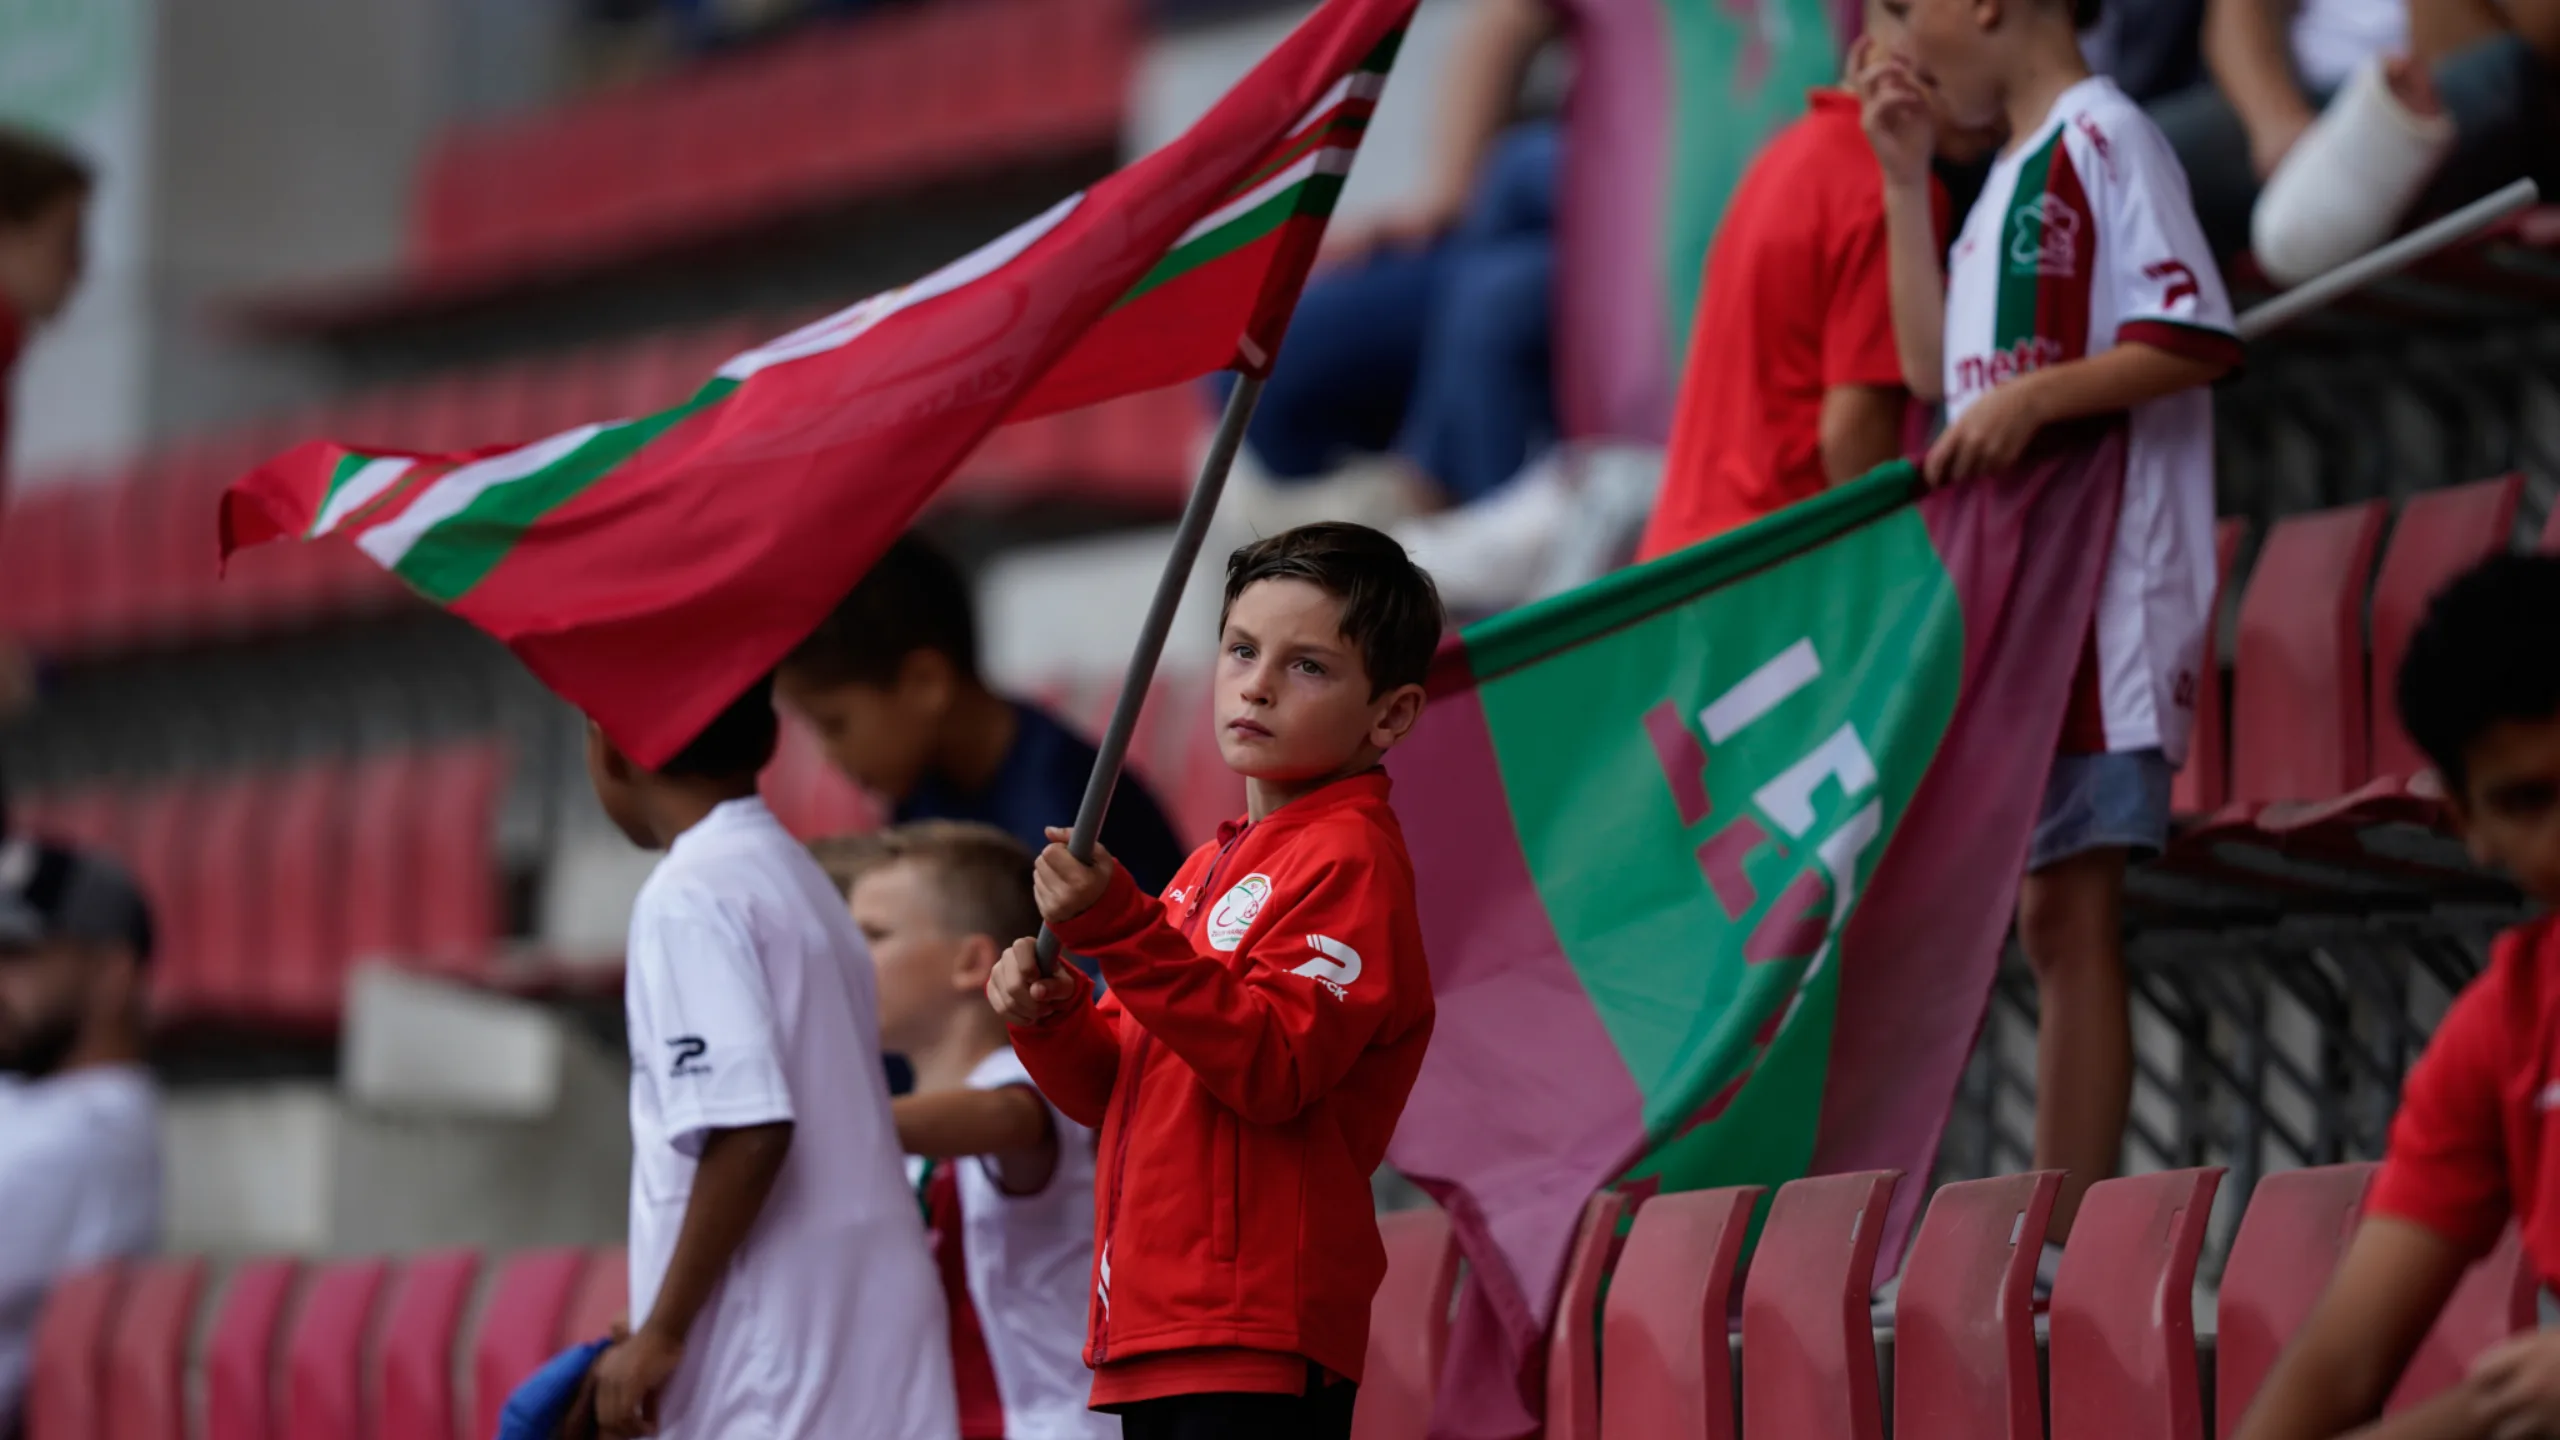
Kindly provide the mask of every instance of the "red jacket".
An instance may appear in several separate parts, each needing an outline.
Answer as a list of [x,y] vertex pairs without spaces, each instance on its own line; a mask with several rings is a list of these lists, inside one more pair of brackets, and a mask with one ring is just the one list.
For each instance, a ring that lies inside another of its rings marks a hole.
[[1160,900],[1147,898],[1120,870],[1092,909],[1057,928],[1066,947],[1097,962],[1110,990],[1097,1005],[1082,977],[1073,1006],[1043,1025],[1012,1030],[1017,1053],[1045,1093],[1070,1117],[1099,1129],[1095,1262],[1086,1359],[1093,1366],[1181,1348],[1236,1347],[1299,1355],[1354,1381],[1361,1375],[1372,1301],[1385,1267],[1370,1187],[1420,1067],[1435,1014],[1407,853],[1384,773],[1373,771],[1319,789],[1193,853]]

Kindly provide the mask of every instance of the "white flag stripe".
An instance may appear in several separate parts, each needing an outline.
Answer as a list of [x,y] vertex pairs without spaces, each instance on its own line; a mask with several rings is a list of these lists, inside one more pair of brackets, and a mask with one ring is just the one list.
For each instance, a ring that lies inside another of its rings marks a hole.
[[526,477],[567,457],[607,428],[591,423],[512,451],[464,465],[437,479],[401,514],[360,534],[356,543],[387,569],[396,567],[419,538],[431,529],[458,514],[489,489]]
[[1821,675],[1819,659],[1809,639],[1800,639],[1744,678],[1700,713],[1711,744],[1721,744]]
[[327,500],[320,514],[316,517],[305,538],[314,538],[331,532],[351,514],[376,499],[412,468],[415,462],[409,457],[382,457],[373,459],[357,469]]
[[1349,173],[1356,152],[1353,147],[1328,145],[1302,158],[1246,194],[1235,199],[1193,226],[1176,243],[1176,249],[1216,230],[1250,212],[1279,194],[1317,174],[1340,176]]

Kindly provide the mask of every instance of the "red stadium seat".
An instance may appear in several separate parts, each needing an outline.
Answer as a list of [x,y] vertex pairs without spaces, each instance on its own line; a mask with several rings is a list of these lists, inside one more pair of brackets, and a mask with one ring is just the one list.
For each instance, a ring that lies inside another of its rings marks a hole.
[[206,786],[197,810],[188,859],[196,924],[190,941],[201,986],[200,1002],[205,1009],[230,1016],[256,1015],[263,1009],[267,981],[261,973],[268,960],[263,924],[274,905],[273,874],[269,859],[275,778],[254,772],[230,777]]
[[106,1422],[101,1434],[109,1440],[189,1440],[187,1362],[197,1304],[207,1266],[201,1257],[175,1257],[136,1264],[128,1270],[124,1296],[109,1348],[103,1410]]
[[1447,1215],[1436,1208],[1420,1208],[1380,1216],[1379,1225],[1387,1256],[1387,1273],[1375,1297],[1366,1361],[1355,1403],[1353,1440],[1419,1440],[1426,1432],[1445,1352],[1459,1257]]
[[340,959],[340,977],[353,963],[410,960],[422,927],[416,869],[419,862],[419,818],[428,806],[424,772],[416,752],[392,751],[362,760],[350,776],[346,882],[346,955]]
[[415,864],[414,934],[406,953],[442,971],[471,973],[485,967],[501,932],[496,824],[506,771],[505,753],[496,745],[468,744],[428,752],[418,760],[422,805],[409,819],[420,832],[411,846]]
[[627,1321],[628,1297],[628,1259],[623,1246],[601,1248],[592,1253],[563,1317],[561,1337],[562,1344],[582,1343],[606,1336],[615,1323]]
[[1904,1270],[1896,1302],[1894,1350],[1894,1433],[1898,1440],[2043,1440],[2044,1418],[2033,1311],[2035,1270],[2062,1173],[2049,1170],[1946,1185],[1933,1196]]
[[2266,537],[2242,604],[2233,689],[2233,796],[2245,804],[2326,799],[2352,791],[2370,776],[2362,607],[2388,507],[2379,500],[2280,520]]
[[1734,1285],[1759,1186],[1657,1194],[1638,1209],[1605,1304],[1600,1432],[1608,1440],[1647,1440],[1657,1436],[1681,1436],[1699,1440],[1734,1440],[1736,1395],[1727,1327]]
[[261,986],[261,1009],[292,1025],[318,1025],[334,1020],[342,1008],[348,948],[346,885],[351,782],[345,768],[333,761],[319,761],[278,777],[268,810],[269,891],[260,900],[267,906],[266,967]]
[[2440,1313],[2437,1322],[2405,1369],[2386,1409],[2396,1412],[2433,1397],[2463,1379],[2472,1361],[2500,1340],[2536,1326],[2538,1279],[2518,1230],[2511,1224],[2495,1251],[2472,1267]]
[[1626,1208],[1624,1197],[1614,1192],[1600,1192],[1587,1200],[1565,1271],[1547,1341],[1544,1440],[1598,1440],[1600,1417],[1598,1304],[1618,1246],[1618,1223]]
[[199,964],[197,893],[199,839],[195,823],[199,790],[177,782],[140,793],[129,809],[128,862],[155,911],[155,955],[152,967],[153,1009],[162,1017],[185,1017],[203,1012],[213,998]]
[[276,1376],[284,1319],[301,1267],[291,1258],[271,1258],[247,1261],[231,1274],[208,1341],[204,1364],[204,1440],[271,1440],[280,1433]]
[[103,1433],[103,1388],[110,1337],[119,1312],[125,1275],[123,1265],[112,1262],[60,1279],[47,1294],[32,1341],[24,1417],[27,1440],[88,1440]]
[[509,1258],[499,1270],[470,1349],[471,1419],[469,1437],[493,1436],[508,1395],[560,1348],[562,1324],[588,1258],[573,1246],[524,1252]]
[[342,1440],[369,1435],[363,1380],[364,1364],[378,1302],[390,1272],[390,1263],[377,1258],[335,1262],[318,1268],[308,1287],[287,1341],[282,1425],[274,1440]]
[[1797,1180],[1778,1189],[1745,1280],[1742,1321],[1746,1375],[1743,1387],[1743,1434],[1750,1438],[1783,1436],[1790,1440],[1882,1440],[1882,1419],[1869,1299],[1886,1209],[1900,1173],[1883,1170]]
[[2049,1340],[2052,1440],[2201,1440],[2205,1433],[2191,1295],[2220,1169],[2192,1169],[2110,1179],[2090,1187],[2066,1247],[2051,1301]]
[[2284,1171],[2268,1175],[2256,1185],[2233,1241],[2219,1289],[2215,1377],[2215,1435],[2232,1435],[2279,1353],[2305,1319],[2328,1280],[2355,1225],[2375,1165],[2349,1164]]
[[387,1305],[375,1361],[373,1440],[453,1440],[463,1411],[455,1392],[455,1355],[463,1314],[478,1274],[479,1254],[468,1249],[432,1252],[411,1257],[403,1264]]
[[[2229,790],[2229,720],[2214,627],[2208,626],[2198,678],[2196,701],[2188,759],[2175,778],[2172,795],[2172,813],[2184,816],[2211,814],[2225,804]],[[2245,519],[2227,518],[2216,523],[2217,596],[2227,588],[2240,549],[2247,536],[2248,525]]]
[[2430,597],[2457,574],[2510,544],[2524,476],[2516,475],[2421,494],[2404,505],[2375,583],[2372,600],[2371,699],[2373,770],[2379,776],[2407,777],[2427,768],[2427,761],[2399,725],[2394,690],[2400,662]]

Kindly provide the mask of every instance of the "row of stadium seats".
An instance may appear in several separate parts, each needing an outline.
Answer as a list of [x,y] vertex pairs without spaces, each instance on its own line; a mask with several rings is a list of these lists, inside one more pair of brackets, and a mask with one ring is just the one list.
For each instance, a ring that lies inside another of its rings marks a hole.
[[[2384,546],[2389,505],[2381,500],[2286,517],[2270,527],[2242,596],[2228,707],[2216,665],[2207,663],[2199,690],[2195,746],[2176,790],[2177,809],[2189,818],[2164,861],[2142,873],[2141,884],[2156,898],[2218,910],[2282,911],[2508,897],[2503,882],[2476,872],[2446,834],[2441,794],[2424,758],[2398,725],[2394,689],[2399,663],[2430,596],[2455,575],[2513,542],[2523,477],[2510,476],[2424,493],[2405,504]],[[2226,578],[2245,536],[2240,522],[2225,521],[2219,539]],[[2545,549],[2560,549],[2560,508],[2540,537]]]
[[1137,8],[1125,0],[950,0],[809,31],[776,45],[530,114],[447,131],[419,173],[404,273],[283,298],[269,308],[273,318],[329,323],[433,306],[759,228],[851,202],[1022,163],[1106,153],[1117,147],[1139,40]]
[[251,1260],[230,1268],[203,1328],[198,1314],[213,1291],[211,1264],[200,1256],[105,1265],[65,1280],[49,1297],[35,1337],[26,1422],[32,1440],[488,1440],[509,1391],[564,1345],[603,1337],[627,1304],[625,1254],[618,1249],[557,1248],[518,1253],[489,1268],[471,1249],[307,1264],[283,1257]]
[[[241,553],[224,576],[217,573],[215,514],[222,489],[257,464],[301,440],[326,437],[361,448],[446,452],[529,441],[603,418],[650,413],[680,403],[727,359],[762,338],[755,326],[728,325],[382,389],[251,431],[171,447],[121,475],[72,479],[16,496],[0,532],[0,629],[47,653],[94,651],[215,638],[403,604],[407,593],[350,545],[277,543]],[[1181,504],[1192,450],[1207,418],[1196,396],[1176,388],[998,429],[956,478],[947,498],[983,506],[1052,497],[1146,513],[1169,512]]]
[[101,789],[25,796],[20,811],[26,831],[91,845],[126,858],[155,905],[159,941],[153,971],[155,1013],[167,1024],[207,1020],[301,1027],[332,1026],[341,1012],[347,975],[360,958],[395,958],[411,966],[459,976],[483,974],[501,932],[494,819],[507,767],[497,745],[467,744],[310,763],[291,770],[187,778],[144,790]]
[[[1746,1274],[1741,1262],[1758,1188],[1675,1193],[1645,1199],[1624,1226],[1626,1198],[1606,1193],[1588,1203],[1547,1343],[1545,1440],[1647,1440],[1659,1436],[1872,1440],[1895,1439],[2195,1440],[2231,1433],[2285,1342],[2308,1314],[2353,1227],[2373,1166],[2348,1165],[2278,1173],[2256,1187],[2221,1279],[2214,1334],[2199,1336],[2191,1302],[2220,1170],[2169,1171],[2102,1182],[2090,1191],[2059,1270],[2044,1334],[2031,1298],[2039,1245],[2059,1177],[2048,1171],[1951,1184],[1936,1191],[1905,1263],[1892,1325],[1872,1322],[1868,1291],[1895,1173],[1846,1174],[1796,1182],[1777,1191]],[[1362,1440],[1420,1440],[1445,1351],[1458,1264],[1445,1216],[1423,1210],[1385,1217],[1391,1268],[1379,1295],[1355,1434]],[[2390,1401],[2401,1409],[2458,1381],[2471,1357],[2533,1322],[2536,1283],[2515,1233],[2465,1279]],[[1739,1279],[1739,1326],[1728,1325]]]
[[[1935,1194],[1907,1259],[1891,1326],[1873,1324],[1867,1296],[1895,1173],[1859,1173],[1794,1182],[1777,1191],[1747,1274],[1741,1262],[1758,1188],[1654,1195],[1625,1224],[1626,1196],[1595,1196],[1571,1254],[1545,1356],[1547,1440],[1786,1435],[1791,1440],[1883,1440],[1888,1403],[1894,1440],[2040,1436],[2061,1440],[2191,1440],[2231,1432],[2284,1344],[2308,1313],[2349,1235],[2374,1167],[2347,1165],[2274,1174],[2252,1196],[2221,1280],[2214,1333],[2200,1339],[2191,1302],[2219,1170],[2180,1170],[2112,1180],[2092,1188],[2064,1257],[2042,1335],[2031,1298],[2038,1244],[2060,1177],[2050,1171],[1953,1184]],[[509,1390],[560,1345],[601,1335],[625,1303],[622,1252],[552,1249],[511,1256],[484,1278],[482,1257],[466,1250],[305,1266],[284,1258],[249,1261],[230,1272],[199,1335],[211,1267],[194,1257],[110,1265],[69,1278],[49,1297],[37,1331],[28,1415],[32,1440],[482,1440]],[[1445,1214],[1424,1209],[1385,1217],[1389,1272],[1378,1296],[1355,1428],[1359,1440],[1419,1440],[1443,1362],[1460,1266]],[[2484,1348],[2532,1323],[2536,1280],[2513,1233],[2465,1279],[2392,1397],[2395,1410],[2442,1391]]]

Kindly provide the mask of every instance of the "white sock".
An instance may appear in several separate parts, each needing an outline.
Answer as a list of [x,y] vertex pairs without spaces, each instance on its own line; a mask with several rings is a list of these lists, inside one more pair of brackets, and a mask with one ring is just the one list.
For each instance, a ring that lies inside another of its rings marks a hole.
[[2386,240],[2449,154],[2455,138],[2453,121],[2444,114],[2419,115],[2392,94],[2379,57],[2365,61],[2289,152],[2261,191],[2252,215],[2252,249],[2261,268],[2281,285],[2297,285],[2364,253]]

